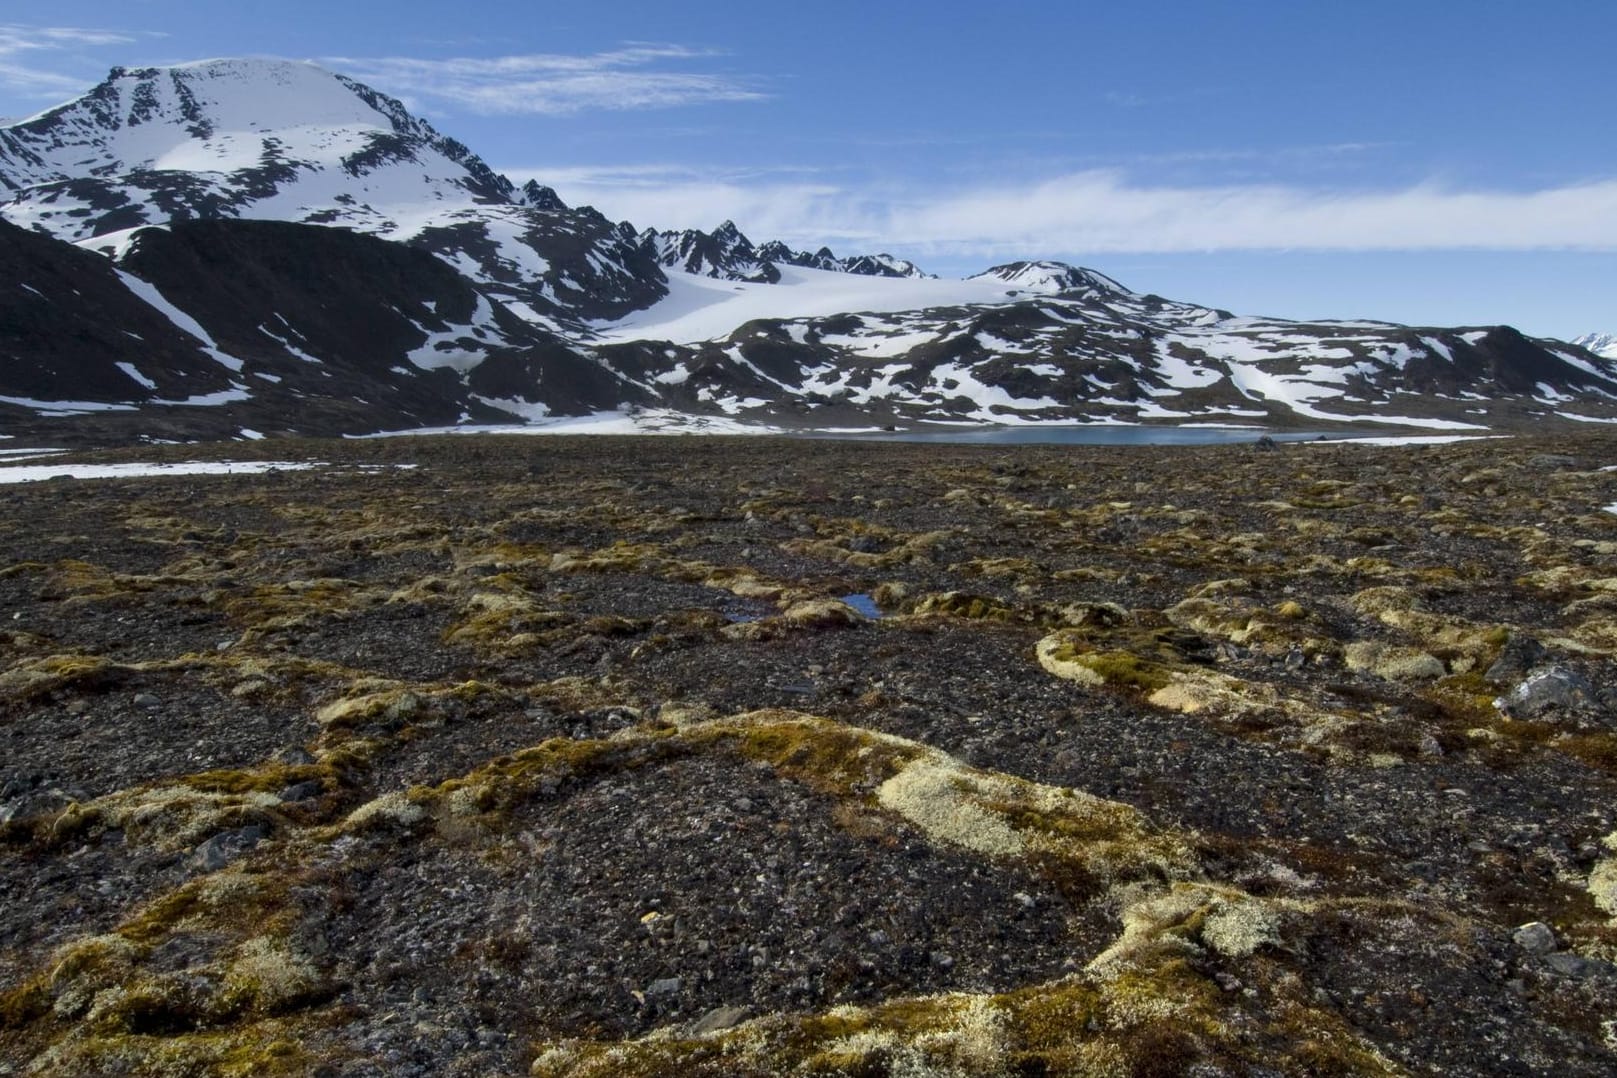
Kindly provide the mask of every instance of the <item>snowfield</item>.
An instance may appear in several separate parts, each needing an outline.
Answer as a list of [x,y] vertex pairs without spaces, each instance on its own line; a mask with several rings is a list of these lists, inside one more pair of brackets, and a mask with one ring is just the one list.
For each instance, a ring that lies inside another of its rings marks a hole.
[[676,343],[695,343],[722,338],[753,319],[792,319],[831,316],[846,313],[891,314],[970,304],[1002,304],[1026,297],[1029,287],[1010,287],[1002,280],[979,278],[959,280],[874,277],[782,265],[779,284],[746,283],[670,272],[668,296],[652,306],[616,321],[596,323],[591,327],[602,343],[660,339]]

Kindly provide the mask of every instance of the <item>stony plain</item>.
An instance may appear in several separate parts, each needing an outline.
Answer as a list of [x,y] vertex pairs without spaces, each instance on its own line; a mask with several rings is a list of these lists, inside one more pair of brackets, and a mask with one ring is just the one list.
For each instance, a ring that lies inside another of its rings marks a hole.
[[1612,1074],[1617,1062],[1617,514],[1617,438],[1582,433],[1433,446],[981,447],[761,439],[426,438],[103,451],[102,460],[234,454],[326,464],[258,475],[45,481],[0,491],[0,1075],[955,1075]]

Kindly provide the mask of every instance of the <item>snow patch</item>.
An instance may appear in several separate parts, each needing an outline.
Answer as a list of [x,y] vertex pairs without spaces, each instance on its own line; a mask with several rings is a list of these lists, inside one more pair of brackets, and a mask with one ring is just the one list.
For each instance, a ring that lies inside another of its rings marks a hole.
[[116,362],[116,366],[131,379],[147,389],[156,389],[158,384],[142,374],[131,362]]
[[44,464],[21,466],[0,466],[0,484],[26,483],[64,477],[79,479],[129,478],[156,476],[174,476],[260,474],[267,472],[305,470],[323,466],[317,462],[270,461],[204,462],[194,461],[170,463],[71,464]]
[[200,342],[205,352],[222,365],[233,372],[240,372],[243,368],[243,362],[222,352],[206,330],[190,316],[168,301],[155,286],[120,270],[114,269],[117,276],[131,292],[161,313],[180,330]]
[[87,401],[44,401],[20,397],[0,396],[0,403],[13,405],[34,410],[44,416],[66,416],[108,411],[136,411],[135,405]]
[[798,319],[851,313],[895,313],[969,304],[1000,305],[1016,301],[1000,280],[954,280],[876,277],[781,265],[781,281],[773,285],[713,279],[676,272],[669,274],[669,294],[652,306],[615,321],[597,322],[591,327],[602,341],[668,340],[677,343],[694,343],[723,338],[748,321],[759,319]]

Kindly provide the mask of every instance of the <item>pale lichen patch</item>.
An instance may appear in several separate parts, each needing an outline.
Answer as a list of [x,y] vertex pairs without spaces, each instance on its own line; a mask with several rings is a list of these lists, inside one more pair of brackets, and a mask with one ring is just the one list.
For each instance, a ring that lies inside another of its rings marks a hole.
[[233,1004],[268,1012],[281,1010],[307,997],[321,986],[323,980],[308,958],[295,952],[285,941],[264,937],[256,937],[243,942],[231,960],[224,978],[224,992]]
[[1595,864],[1589,875],[1587,888],[1596,906],[1611,917],[1613,926],[1617,928],[1617,832],[1613,832],[1602,841],[1609,854]]
[[1096,688],[1105,684],[1105,677],[1080,659],[1081,653],[1074,648],[1072,639],[1067,634],[1057,633],[1041,638],[1034,647],[1038,664],[1051,675]]
[[1441,659],[1419,649],[1376,641],[1354,641],[1344,651],[1344,661],[1348,669],[1369,674],[1382,680],[1395,681],[1431,681],[1442,677],[1448,672]]
[[345,831],[360,832],[386,826],[412,827],[425,819],[428,813],[426,809],[414,801],[403,791],[390,791],[358,807],[349,813],[344,822]]

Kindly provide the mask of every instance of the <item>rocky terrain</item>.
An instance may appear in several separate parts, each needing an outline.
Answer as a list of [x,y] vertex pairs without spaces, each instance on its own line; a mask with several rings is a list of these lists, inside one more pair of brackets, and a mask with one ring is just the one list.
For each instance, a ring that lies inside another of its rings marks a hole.
[[1432,446],[980,447],[734,439],[407,439],[127,449],[101,460],[247,456],[320,465],[258,474],[44,481],[0,489],[0,1075],[955,1075],[1610,1074],[1617,1069],[1617,514],[1617,439],[1589,436]]

